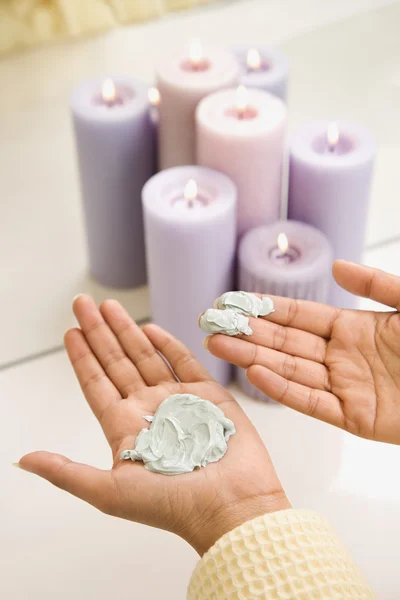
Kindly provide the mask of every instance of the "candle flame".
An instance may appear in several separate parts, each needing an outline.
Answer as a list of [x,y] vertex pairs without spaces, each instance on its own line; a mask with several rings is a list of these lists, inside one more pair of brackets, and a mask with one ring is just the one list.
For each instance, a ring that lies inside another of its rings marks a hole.
[[338,126],[336,122],[333,122],[329,125],[327,133],[328,145],[331,150],[332,150],[337,146],[339,139],[339,130]]
[[282,253],[286,253],[289,247],[288,239],[286,235],[283,233],[278,234],[277,243],[279,249]]
[[248,68],[255,71],[260,69],[261,65],[261,57],[259,51],[255,48],[251,48],[248,50],[247,57],[247,64]]
[[248,91],[244,85],[239,85],[239,86],[236,91],[236,109],[239,115],[243,115],[243,114],[246,110],[248,107]]
[[194,66],[198,66],[204,58],[204,54],[203,47],[199,39],[193,39],[190,44],[189,51],[189,59],[192,65]]
[[102,96],[104,101],[108,104],[114,102],[116,98],[116,88],[114,83],[112,79],[108,78],[104,80],[102,88]]
[[160,93],[158,89],[155,87],[150,87],[148,91],[148,97],[149,101],[152,106],[159,106],[161,99]]
[[184,191],[184,196],[185,200],[189,202],[193,202],[197,197],[198,191],[198,187],[196,181],[193,179],[189,179],[189,180],[186,185]]

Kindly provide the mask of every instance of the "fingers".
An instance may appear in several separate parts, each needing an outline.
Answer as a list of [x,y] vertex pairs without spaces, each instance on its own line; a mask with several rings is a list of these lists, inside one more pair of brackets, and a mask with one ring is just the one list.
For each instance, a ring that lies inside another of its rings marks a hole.
[[344,428],[344,417],[340,402],[334,394],[302,385],[298,383],[286,380],[285,378],[262,366],[256,365],[250,367],[246,372],[246,376],[251,383],[271,398],[282,404],[302,413],[313,417],[338,427]]
[[19,465],[22,469],[35,474],[47,480],[54,485],[89,503],[104,512],[111,514],[115,503],[115,490],[113,486],[113,475],[111,471],[103,471],[90,466],[74,462],[63,456],[46,452],[35,452],[25,456],[20,460]]
[[191,353],[186,346],[160,327],[154,324],[144,326],[143,330],[156,349],[163,355],[171,366],[174,372],[180,381],[184,383],[191,383],[203,381],[212,381],[213,379],[206,369],[202,365]]
[[[99,307],[102,315],[112,331],[118,339],[122,348],[134,365],[146,384],[150,386],[155,386],[163,382],[176,381],[175,377],[163,359],[159,354],[149,339],[142,330],[131,318],[122,306],[116,300],[107,300]],[[127,385],[126,390],[131,389]]]
[[73,310],[81,328],[92,351],[105,372],[118,390],[122,396],[126,397],[133,390],[138,389],[146,385],[139,372],[126,355],[117,338],[103,317],[92,298],[86,295],[81,295],[73,302]]
[[266,367],[288,380],[296,382],[316,389],[330,391],[330,384],[328,370],[324,365],[311,361],[256,345],[244,340],[236,339],[221,335],[216,335],[208,338],[207,348],[214,355],[233,364],[246,369],[253,365],[258,365]]
[[400,310],[400,278],[380,270],[364,266],[341,260],[337,260],[334,264],[333,269],[334,276],[338,284],[343,288],[353,294],[371,299],[375,301],[386,305],[392,307],[398,311]]
[[327,341],[323,338],[314,334],[289,327],[285,327],[259,318],[250,318],[250,326],[253,331],[252,336],[242,336],[248,342],[256,345],[269,348],[274,350],[323,364],[326,355]]
[[121,395],[117,389],[107,376],[97,359],[94,355],[86,339],[81,330],[77,329],[71,329],[66,334],[64,340],[65,346],[71,363],[73,367],[83,392],[94,414],[101,423],[104,415],[110,406],[121,400]]
[[271,296],[275,306],[275,312],[265,317],[260,318],[277,324],[302,330],[326,338],[330,338],[334,322],[340,313],[340,309],[335,308],[328,305],[318,303],[304,300],[297,300],[289,298]]

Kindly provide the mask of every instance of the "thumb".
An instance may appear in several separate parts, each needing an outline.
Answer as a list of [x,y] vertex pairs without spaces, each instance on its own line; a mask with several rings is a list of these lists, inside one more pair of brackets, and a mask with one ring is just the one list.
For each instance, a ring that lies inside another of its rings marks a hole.
[[336,281],[341,287],[353,294],[363,297],[369,298],[384,305],[389,306],[399,311],[400,309],[400,277],[390,274],[378,269],[360,265],[342,260],[336,260],[333,266],[333,274]]
[[114,497],[114,489],[112,479],[113,476],[111,471],[104,471],[84,464],[76,463],[61,455],[41,451],[28,454],[21,458],[18,465],[21,469],[35,474],[45,479],[54,485],[87,502],[103,512],[111,514]]

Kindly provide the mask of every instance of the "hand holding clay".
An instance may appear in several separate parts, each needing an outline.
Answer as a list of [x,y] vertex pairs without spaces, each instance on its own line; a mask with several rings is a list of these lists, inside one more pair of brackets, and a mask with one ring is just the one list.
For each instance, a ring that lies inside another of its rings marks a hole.
[[[101,425],[112,452],[113,464],[111,469],[106,471],[72,461],[65,457],[45,452],[35,452],[20,459],[21,468],[36,474],[109,514],[171,531],[186,539],[201,555],[225,533],[253,517],[290,507],[266,449],[254,427],[229,392],[216,383],[184,345],[156,325],[148,325],[141,331],[118,302],[110,300],[104,302],[99,310],[90,296],[81,295],[74,302],[74,311],[81,328],[69,330],[64,338],[67,352],[90,407]],[[185,474],[169,475],[176,472]]]
[[318,303],[274,297],[275,312],[263,317],[248,319],[254,335],[235,338],[218,335],[207,337],[205,344],[212,354],[245,369],[248,380],[271,398],[294,409],[363,437],[400,445],[400,278],[377,270],[338,260],[334,266],[334,276],[341,287],[354,294],[370,298],[393,308],[393,312],[342,310]]

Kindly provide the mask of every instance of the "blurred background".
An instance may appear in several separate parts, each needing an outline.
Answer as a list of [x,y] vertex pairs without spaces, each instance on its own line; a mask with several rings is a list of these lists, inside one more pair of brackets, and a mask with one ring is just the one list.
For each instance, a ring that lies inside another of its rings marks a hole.
[[[108,449],[82,398],[62,348],[62,333],[75,322],[70,311],[73,296],[88,291],[99,301],[111,295],[122,301],[136,320],[149,318],[147,290],[109,291],[89,279],[75,154],[68,105],[72,89],[81,80],[107,74],[132,75],[151,84],[156,60],[163,52],[178,49],[193,37],[224,46],[241,43],[278,45],[289,57],[289,130],[306,120],[338,116],[360,121],[372,130],[379,144],[369,217],[365,263],[400,275],[400,114],[400,0],[240,0],[233,1],[177,0],[0,0],[0,284],[0,397],[2,412],[0,423],[1,480],[0,499],[0,597],[15,600],[110,598],[182,599],[197,556],[185,543],[167,533],[111,519],[10,465],[33,448],[58,451],[80,461],[106,467],[109,463]],[[356,439],[280,407],[253,402],[234,389],[236,395],[256,424],[271,453],[278,472],[294,506],[320,510],[333,521],[381,599],[398,599],[399,512],[400,488],[397,477],[400,449]],[[362,301],[362,308],[372,308],[372,303]]]

